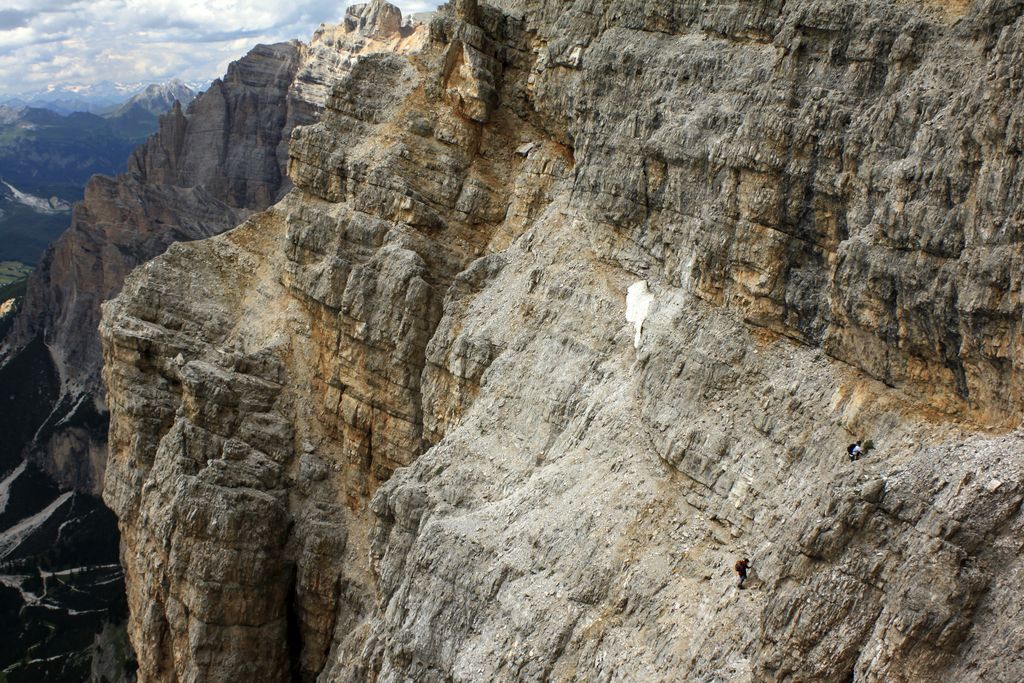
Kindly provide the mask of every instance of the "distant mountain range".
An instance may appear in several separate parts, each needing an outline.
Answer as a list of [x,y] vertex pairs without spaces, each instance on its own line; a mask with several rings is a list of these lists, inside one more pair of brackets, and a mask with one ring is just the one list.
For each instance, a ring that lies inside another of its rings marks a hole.
[[173,79],[163,84],[150,84],[108,113],[103,111],[97,113],[116,118],[125,116],[134,110],[140,109],[158,116],[168,111],[175,101],[179,101],[184,108],[198,95],[198,90],[178,79]]
[[125,171],[125,160],[134,148],[157,130],[160,115],[168,111],[177,99],[184,107],[194,99],[196,91],[180,80],[138,88],[95,113],[82,111],[64,114],[48,106],[0,105],[0,259],[34,264],[46,245],[68,226],[70,204],[82,198],[85,185],[93,174],[113,175]]
[[[162,84],[152,84],[138,83],[126,84],[107,81],[89,85],[74,85],[64,86],[10,96],[0,96],[0,107],[17,108],[27,107],[42,108],[62,114],[81,112],[100,114],[109,114],[137,97],[150,98],[165,96],[172,92],[184,105],[188,102],[181,96],[190,93],[187,97],[189,102],[198,91],[205,89],[209,85],[206,81],[186,83],[176,78]],[[172,98],[161,111],[169,108]]]

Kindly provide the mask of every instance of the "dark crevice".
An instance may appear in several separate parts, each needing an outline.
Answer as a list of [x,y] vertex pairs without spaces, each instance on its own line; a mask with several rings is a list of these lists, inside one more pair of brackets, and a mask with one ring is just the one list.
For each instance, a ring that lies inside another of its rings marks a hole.
[[289,665],[289,676],[291,683],[301,683],[303,679],[301,665],[301,657],[303,646],[297,594],[297,568],[292,564],[290,572],[288,595],[286,603],[287,615],[286,642]]

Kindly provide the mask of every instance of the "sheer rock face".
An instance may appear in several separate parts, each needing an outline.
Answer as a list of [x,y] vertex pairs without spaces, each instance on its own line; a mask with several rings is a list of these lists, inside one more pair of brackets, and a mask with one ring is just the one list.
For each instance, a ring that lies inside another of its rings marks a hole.
[[346,30],[352,32],[359,31],[367,35],[371,38],[387,38],[401,32],[402,24],[402,17],[400,9],[388,3],[378,1],[350,6],[347,10],[343,25]]
[[[499,10],[467,0],[432,21],[429,42],[415,58],[383,53],[360,60],[330,94],[320,121],[291,134],[288,197],[224,236],[173,248],[136,272],[105,310],[101,329],[111,413],[111,456],[104,496],[120,518],[135,648],[146,680],[612,680],[1020,680],[1024,635],[1014,586],[1024,574],[1022,431],[1007,431],[1021,410],[1019,100],[1024,25],[996,2],[952,10],[919,3],[738,4],[503,2]],[[626,291],[643,279],[652,299],[644,317],[626,322]],[[754,559],[749,590],[737,590],[731,566],[743,554]],[[850,464],[843,449],[857,437],[874,442],[865,459]]]
[[106,407],[99,375],[102,361],[97,331],[100,304],[118,293],[127,274],[176,242],[209,237],[236,226],[252,213],[274,204],[290,187],[286,175],[288,137],[293,127],[315,121],[331,87],[364,51],[409,50],[424,30],[413,35],[366,21],[353,32],[337,26],[322,26],[308,45],[297,42],[257,46],[193,102],[186,113],[177,105],[162,119],[159,131],[128,159],[128,173],[114,178],[96,176],[87,187],[84,201],[75,208],[70,229],[50,247],[30,282],[27,299],[4,353],[12,355],[37,335],[43,335],[62,379],[63,391],[40,440],[30,446],[34,458],[66,485],[99,492],[106,458],[105,429],[86,428],[81,422],[105,424]]

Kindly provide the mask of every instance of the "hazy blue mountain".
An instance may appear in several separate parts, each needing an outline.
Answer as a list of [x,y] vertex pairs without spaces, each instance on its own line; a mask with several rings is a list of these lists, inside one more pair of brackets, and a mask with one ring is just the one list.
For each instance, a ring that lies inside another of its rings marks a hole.
[[144,89],[110,112],[96,112],[114,118],[123,117],[135,110],[141,110],[158,116],[169,110],[175,101],[179,101],[184,109],[195,97],[198,92],[180,79],[173,79],[165,83],[149,85]]
[[125,161],[135,147],[156,131],[160,115],[168,110],[176,99],[187,105],[194,97],[195,91],[179,80],[148,86],[127,99],[108,107],[103,114],[80,112],[63,114],[45,108],[0,106],[0,246],[0,261],[13,260],[34,264],[45,247],[69,225],[70,204],[82,198],[86,182],[94,174],[116,174],[125,171]]
[[[44,108],[62,114],[69,114],[75,112],[104,113],[109,112],[153,86],[145,83],[120,83],[109,81],[103,81],[95,84],[85,85],[67,85],[0,98],[0,105],[17,108],[22,107]],[[198,90],[203,84],[192,83],[188,84],[181,83],[192,90]],[[168,83],[181,82],[174,79]],[[162,87],[168,84],[162,84],[156,87]]]

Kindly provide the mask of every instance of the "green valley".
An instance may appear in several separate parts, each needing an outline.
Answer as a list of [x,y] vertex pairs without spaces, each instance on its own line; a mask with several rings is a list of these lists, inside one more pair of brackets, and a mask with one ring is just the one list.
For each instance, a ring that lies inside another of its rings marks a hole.
[[4,287],[13,283],[26,279],[33,269],[26,264],[15,261],[0,261],[0,287]]

